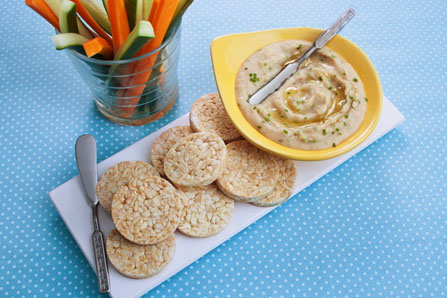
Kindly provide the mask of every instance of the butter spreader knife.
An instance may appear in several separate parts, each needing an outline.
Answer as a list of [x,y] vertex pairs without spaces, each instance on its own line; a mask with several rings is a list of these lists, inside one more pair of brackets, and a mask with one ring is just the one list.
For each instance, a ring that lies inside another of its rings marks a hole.
[[77,165],[82,183],[87,196],[86,200],[88,205],[92,207],[94,231],[92,237],[93,248],[95,257],[98,285],[100,293],[110,293],[110,281],[104,241],[104,236],[100,228],[98,216],[98,200],[96,196],[97,172],[97,150],[95,138],[88,134],[86,134],[81,136],[77,139],[75,148]]
[[291,76],[297,72],[299,68],[303,61],[310,57],[314,52],[322,48],[354,17],[355,11],[351,8],[346,11],[333,23],[331,27],[322,33],[313,43],[312,47],[307,51],[298,59],[295,62],[289,63],[274,77],[268,82],[254,93],[248,100],[249,104],[256,105],[262,103],[269,95],[279,89],[284,82]]

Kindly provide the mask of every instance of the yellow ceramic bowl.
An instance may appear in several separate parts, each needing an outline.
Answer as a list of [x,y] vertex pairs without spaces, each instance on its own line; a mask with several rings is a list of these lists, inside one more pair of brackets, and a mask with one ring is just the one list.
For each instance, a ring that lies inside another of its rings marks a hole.
[[337,34],[326,46],[336,52],[351,64],[360,77],[363,83],[368,102],[365,118],[358,130],[350,137],[335,147],[319,150],[299,150],[283,146],[265,137],[246,120],[238,107],[235,95],[235,85],[236,75],[242,63],[252,54],[259,49],[271,43],[283,40],[295,39],[313,41],[321,34],[322,30],[310,28],[290,28],[247,33],[227,35],[216,38],[211,44],[211,55],[215,78],[219,92],[226,110],[235,126],[246,139],[254,145],[273,154],[290,159],[301,160],[320,160],[332,158],[347,152],[355,147],[365,140],[375,127],[381,114],[382,100],[382,91],[379,77],[373,65],[365,53],[353,43]]

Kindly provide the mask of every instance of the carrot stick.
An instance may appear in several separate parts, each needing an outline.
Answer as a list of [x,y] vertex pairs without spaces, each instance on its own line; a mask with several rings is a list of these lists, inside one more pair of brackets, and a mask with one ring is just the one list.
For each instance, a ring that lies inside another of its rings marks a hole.
[[83,44],[83,47],[88,57],[91,57],[95,55],[99,54],[105,58],[106,59],[113,59],[113,55],[114,55],[113,49],[109,43],[107,41],[100,37],[96,37],[88,41]]
[[149,19],[148,19],[151,23],[152,25],[153,21],[153,20],[155,13],[156,12],[159,5],[160,0],[154,0],[149,16]]
[[[158,53],[154,53],[154,54],[142,60],[137,62],[132,72],[133,73],[140,73],[129,78],[127,85],[129,89],[122,89],[117,93],[118,97],[126,97],[126,99],[119,100],[121,105],[137,105],[140,99],[140,97],[145,87],[145,83],[149,78]],[[155,33],[155,38],[148,43],[138,52],[136,56],[143,55],[152,51],[161,45],[167,30],[172,19],[178,2],[178,0],[161,0],[156,7],[156,11],[153,17],[153,25]],[[124,113],[124,117],[128,117],[132,115],[136,107],[122,107],[120,111]]]
[[25,0],[25,4],[31,8],[40,15],[47,21],[58,31],[60,31],[59,24],[58,16],[55,15],[51,9],[44,1],[45,0]]
[[95,32],[109,43],[112,44],[112,39],[99,25],[89,13],[80,0],[71,0],[76,3],[76,10],[77,12],[82,18]]
[[113,48],[116,55],[119,49],[126,39],[130,32],[130,30],[126,12],[124,2],[123,0],[107,0],[108,6],[108,12],[111,25],[112,34],[113,40]]

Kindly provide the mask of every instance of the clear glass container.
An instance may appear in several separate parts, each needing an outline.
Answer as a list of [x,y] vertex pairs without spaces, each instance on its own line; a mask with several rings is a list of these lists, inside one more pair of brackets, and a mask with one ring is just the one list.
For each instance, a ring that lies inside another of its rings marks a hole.
[[149,53],[132,59],[113,61],[90,58],[73,50],[67,51],[70,59],[84,81],[92,91],[94,100],[99,111],[108,119],[118,124],[136,126],[157,120],[167,113],[174,104],[178,95],[178,81],[177,72],[180,50],[181,28],[181,22],[177,22],[167,34],[161,46]]

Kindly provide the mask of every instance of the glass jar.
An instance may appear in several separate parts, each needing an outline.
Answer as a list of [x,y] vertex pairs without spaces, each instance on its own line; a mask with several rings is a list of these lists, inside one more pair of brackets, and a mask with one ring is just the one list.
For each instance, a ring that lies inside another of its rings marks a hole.
[[74,50],[67,51],[70,59],[84,81],[89,87],[92,92],[94,100],[99,111],[108,119],[118,124],[135,126],[145,124],[159,119],[169,111],[176,101],[178,94],[178,81],[177,72],[180,50],[181,28],[181,22],[177,22],[168,32],[161,46],[146,54],[131,59],[114,61],[90,58]]

